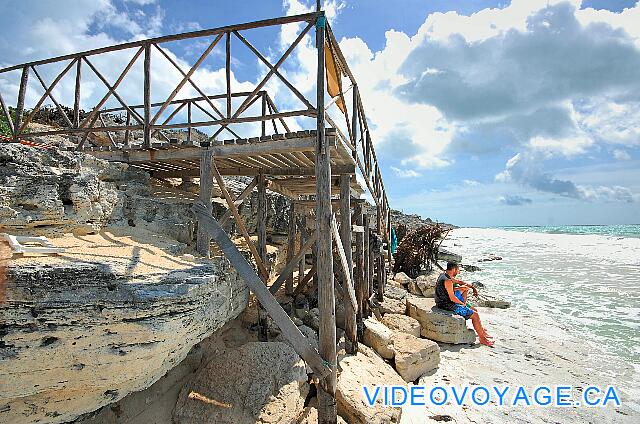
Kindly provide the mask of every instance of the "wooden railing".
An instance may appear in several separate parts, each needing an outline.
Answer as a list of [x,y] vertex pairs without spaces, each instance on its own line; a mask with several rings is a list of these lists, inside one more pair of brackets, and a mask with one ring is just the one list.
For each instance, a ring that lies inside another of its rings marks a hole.
[[[143,130],[143,147],[150,147],[152,137],[168,138],[161,131],[181,128],[216,127],[209,139],[216,139],[223,131],[235,138],[241,138],[233,128],[234,124],[261,123],[263,135],[268,131],[266,122],[271,121],[277,132],[276,121],[282,125],[284,131],[289,130],[284,118],[302,116],[313,117],[317,114],[316,107],[283,75],[280,68],[313,27],[318,13],[309,13],[161,37],[116,45],[12,66],[0,70],[0,77],[15,71],[21,72],[15,110],[12,114],[0,92],[0,106],[15,140],[43,135],[67,134],[79,137],[77,148],[81,150],[90,134],[104,132],[125,131],[127,143],[132,130]],[[273,65],[241,32],[253,29],[292,23],[305,23],[301,32]],[[233,92],[231,78],[232,40],[238,41],[248,48],[268,69],[267,73],[251,92]],[[192,79],[195,73],[206,59],[218,45],[224,45],[226,90],[223,94],[209,95]],[[152,90],[151,77],[154,72],[155,56],[158,54],[180,73],[181,77],[174,89],[160,102],[152,102]],[[163,45],[169,42],[192,39],[206,40],[208,45],[189,70],[183,70]],[[263,87],[275,76],[306,106],[299,110],[279,111],[275,103]],[[48,99],[56,106],[66,124],[60,129],[27,133],[26,129]],[[128,50],[132,52],[132,56],[114,81],[110,82],[96,65],[95,57],[114,52]],[[142,100],[136,105],[129,105],[117,90],[134,66],[142,61]],[[82,119],[80,102],[83,83],[87,80],[88,74],[97,79],[106,90],[106,94],[92,107],[89,113]],[[75,78],[72,116],[68,117],[53,91],[66,78]],[[44,93],[30,110],[25,114],[25,98],[32,74],[43,89]],[[56,63],[64,66],[49,85],[43,80],[41,67]],[[122,112],[126,114],[126,122],[122,125],[105,125],[104,113]],[[178,94],[187,84],[200,95],[189,99],[177,99]],[[261,101],[260,114],[247,117],[247,112],[257,101]],[[186,108],[187,122],[175,122],[176,116]],[[103,108],[108,101],[115,99],[120,107]],[[194,121],[193,113],[196,109],[204,119]],[[233,98],[242,99],[238,107],[233,107]],[[213,100],[224,100],[224,106],[218,107]],[[154,62],[150,60],[154,52]]]
[[[242,138],[234,126],[250,123],[260,123],[261,135],[279,133],[278,124],[284,133],[290,130],[286,120],[296,117],[317,117],[319,112],[298,88],[287,79],[281,70],[283,64],[311,30],[319,17],[324,18],[324,12],[314,12],[173,35],[115,45],[12,66],[0,70],[0,76],[21,71],[15,110],[11,112],[0,92],[0,106],[15,140],[51,135],[72,135],[78,149],[82,149],[91,134],[105,132],[113,148],[127,147],[132,141],[132,131],[142,132],[142,147],[150,148],[155,137],[170,141],[166,130],[187,129],[187,142],[191,142],[192,128],[214,127],[210,140],[218,139],[223,132],[231,138]],[[352,84],[324,107],[326,122],[336,128],[341,139],[349,148],[378,210],[377,229],[388,241],[390,229],[389,205],[362,100],[357,83],[328,24],[325,41],[341,71],[345,73]],[[247,30],[288,24],[303,23],[303,29],[273,65],[244,35]],[[252,91],[234,92],[231,81],[232,39],[245,46],[269,70]],[[212,95],[206,93],[193,79],[194,74],[216,47],[224,45],[226,92]],[[158,54],[180,73],[181,77],[173,90],[161,102],[152,102],[152,88],[151,79]],[[200,41],[207,40],[207,46],[189,70],[182,69],[163,44],[176,41],[194,39]],[[114,81],[110,82],[96,65],[95,57],[113,52],[129,50],[132,56]],[[27,128],[48,98],[61,114],[64,125],[60,128],[27,132]],[[274,76],[304,105],[304,109],[280,111],[265,87]],[[138,62],[142,62],[143,83],[141,89],[142,100],[135,104],[128,104],[118,91],[125,78]],[[81,120],[81,103],[82,87],[89,75],[98,80],[107,91]],[[70,117],[54,94],[54,89],[66,78],[73,78],[73,109]],[[344,114],[346,132],[325,111],[339,99],[345,106]],[[25,99],[29,84],[35,83],[45,91],[32,108],[25,110]],[[57,63],[63,67],[49,85],[44,79],[41,66]],[[125,114],[124,124],[112,125],[105,120],[105,114]],[[199,96],[187,98],[176,98],[184,86],[191,86]],[[115,142],[112,132],[123,132],[122,143]],[[246,113],[259,101],[259,113],[251,115]],[[106,102],[115,100],[120,106],[105,108]],[[346,95],[351,95],[351,110],[346,109]],[[233,99],[240,100],[240,105],[234,108]],[[223,101],[224,106],[216,105],[216,101]],[[186,120],[175,122],[186,114]],[[194,119],[196,112],[202,119]]]

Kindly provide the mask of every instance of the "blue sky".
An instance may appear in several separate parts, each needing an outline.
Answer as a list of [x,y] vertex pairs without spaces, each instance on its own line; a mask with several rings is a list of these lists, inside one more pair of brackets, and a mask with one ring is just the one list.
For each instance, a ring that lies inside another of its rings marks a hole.
[[[367,112],[392,207],[455,224],[477,226],[567,224],[611,224],[640,223],[640,24],[640,5],[630,0],[516,0],[512,1],[334,0],[324,3],[337,38],[358,81]],[[0,67],[129,40],[304,12],[316,2],[302,0],[246,1],[101,0],[0,2]],[[284,66],[285,74],[312,99],[313,41],[308,39]],[[246,35],[255,46],[274,62],[301,28],[294,25],[287,30],[260,30]],[[250,90],[266,70],[247,51],[237,47],[234,54],[233,88]],[[196,75],[209,92],[221,92],[222,49],[217,50]],[[180,42],[165,46],[184,67],[195,61],[206,45]],[[272,86],[280,105],[294,107],[296,101],[281,85]],[[152,82],[168,92],[175,77],[169,67]],[[16,75],[0,77],[1,93],[12,93],[16,86]],[[117,77],[117,59],[100,63],[106,74]],[[82,102],[89,106],[101,92],[89,89]],[[71,93],[62,82],[59,95],[65,100]],[[123,88],[140,86],[137,80],[123,82]],[[28,20],[31,31],[23,31]]]

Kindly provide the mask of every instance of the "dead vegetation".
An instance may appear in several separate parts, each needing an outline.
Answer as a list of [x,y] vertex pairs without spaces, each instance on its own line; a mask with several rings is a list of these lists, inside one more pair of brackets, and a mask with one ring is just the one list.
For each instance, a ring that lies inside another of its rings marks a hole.
[[393,269],[394,273],[403,272],[411,278],[416,278],[422,270],[430,271],[437,262],[438,250],[442,241],[446,236],[450,230],[438,224],[434,224],[421,227],[403,236],[400,240],[395,256],[395,261]]

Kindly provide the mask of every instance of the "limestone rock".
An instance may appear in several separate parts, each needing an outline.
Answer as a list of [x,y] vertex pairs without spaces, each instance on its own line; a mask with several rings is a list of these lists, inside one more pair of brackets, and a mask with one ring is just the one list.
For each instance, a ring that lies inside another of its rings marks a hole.
[[[0,422],[37,422],[57,423],[72,421],[77,417],[120,399],[129,393],[147,388],[183,360],[193,346],[239,314],[247,305],[248,290],[226,259],[218,257],[205,264],[183,263],[178,270],[175,259],[154,246],[135,243],[132,239],[105,234],[103,239],[99,235],[83,236],[83,240],[98,239],[92,247],[68,248],[64,256],[30,257],[14,259],[8,269],[7,301],[0,306],[3,322],[0,326]],[[113,243],[111,258],[106,257],[103,245]],[[127,249],[128,254],[119,262],[118,249]],[[69,237],[71,244],[80,244],[79,238]],[[89,254],[94,256],[85,260],[80,259]]]
[[398,314],[393,314],[389,313],[384,315],[381,322],[390,329],[397,332],[400,332],[412,335],[416,337],[420,337],[421,328],[420,324],[417,320],[406,315]]
[[432,272],[426,275],[421,275],[417,277],[415,283],[422,296],[427,297],[434,297],[435,293],[435,289],[437,280],[440,274],[436,271],[432,271]]
[[360,346],[357,355],[342,357],[339,362],[339,371],[336,394],[338,413],[350,424],[400,423],[401,408],[384,407],[380,398],[372,408],[367,404],[364,398],[362,387],[365,385],[371,387],[383,385],[404,385],[405,383],[392,367],[376,354],[365,346]]
[[406,311],[406,303],[404,299],[396,299],[385,296],[383,302],[379,302],[378,305],[381,314],[393,313],[394,314],[404,314]]
[[288,344],[277,342],[251,342],[237,348],[232,349],[212,358],[208,364],[199,370],[195,377],[182,388],[173,415],[174,422],[178,424],[205,423],[236,423],[240,424],[292,422],[303,411],[305,399],[309,389],[304,363]]
[[448,311],[443,310],[436,307],[434,299],[430,298],[410,297],[406,298],[408,315],[419,321],[421,326],[421,336],[440,342],[454,344],[473,343],[475,340],[475,332],[467,328],[465,319]]
[[391,285],[387,285],[389,286],[386,286],[384,292],[384,296],[393,299],[400,300],[404,300],[408,293],[408,291],[402,287],[395,286]]
[[474,301],[475,305],[482,307],[505,309],[510,308],[511,302],[503,300],[491,295],[484,293],[480,293],[478,298]]
[[372,318],[368,318],[364,323],[365,327],[363,340],[364,344],[372,348],[381,356],[386,359],[391,359],[394,357],[393,342],[393,332],[382,323]]
[[394,277],[394,280],[402,285],[407,285],[412,279],[403,272],[398,272],[400,273],[396,273]]
[[399,332],[394,335],[395,364],[396,370],[406,382],[412,382],[416,380],[424,374],[438,367],[440,360],[440,349],[437,343],[433,341],[416,337],[405,333]]

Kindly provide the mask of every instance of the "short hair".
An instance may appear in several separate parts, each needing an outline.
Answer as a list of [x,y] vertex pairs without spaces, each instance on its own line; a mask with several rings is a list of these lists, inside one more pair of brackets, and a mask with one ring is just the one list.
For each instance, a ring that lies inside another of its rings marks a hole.
[[447,262],[446,269],[447,271],[452,270],[459,267],[459,265],[455,262]]

